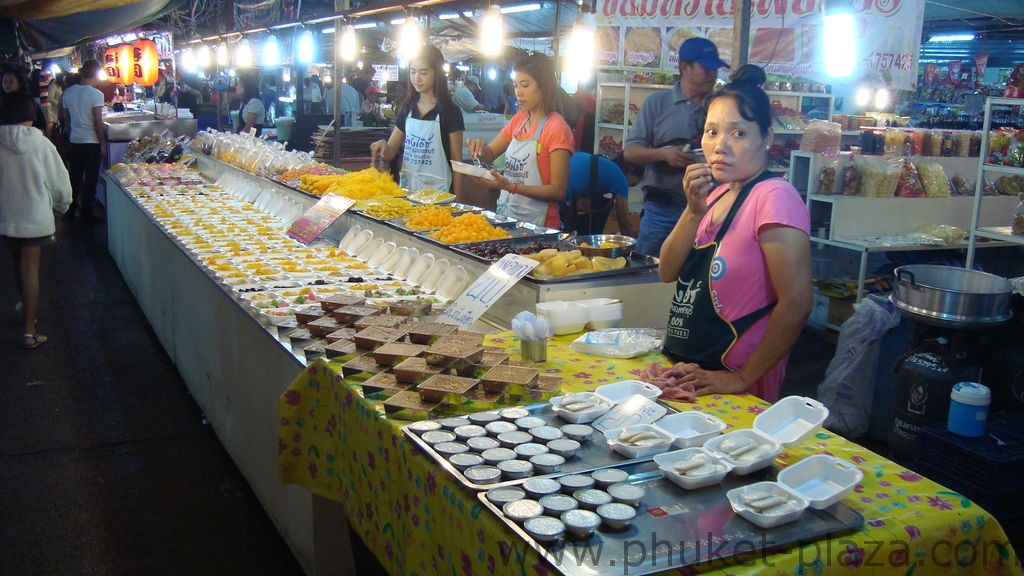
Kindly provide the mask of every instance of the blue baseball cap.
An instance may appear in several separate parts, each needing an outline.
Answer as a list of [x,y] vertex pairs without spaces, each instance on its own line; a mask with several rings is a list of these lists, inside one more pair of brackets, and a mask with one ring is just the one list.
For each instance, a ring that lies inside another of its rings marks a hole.
[[714,43],[707,39],[698,37],[691,37],[684,41],[679,48],[679,62],[696,62],[705,68],[710,69],[716,69],[724,67],[729,68],[728,64],[722,60],[719,56],[717,48]]

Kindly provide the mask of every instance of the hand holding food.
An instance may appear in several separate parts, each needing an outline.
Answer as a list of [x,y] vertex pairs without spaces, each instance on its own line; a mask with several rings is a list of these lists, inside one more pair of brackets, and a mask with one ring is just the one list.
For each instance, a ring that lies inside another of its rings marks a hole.
[[715,185],[709,164],[703,163],[695,163],[688,166],[683,177],[683,189],[687,199],[687,207],[698,214],[704,214],[707,210],[707,196]]

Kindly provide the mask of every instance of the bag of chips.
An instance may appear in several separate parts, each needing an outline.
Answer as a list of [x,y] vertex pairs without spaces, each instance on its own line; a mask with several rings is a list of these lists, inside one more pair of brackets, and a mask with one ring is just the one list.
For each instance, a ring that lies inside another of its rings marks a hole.
[[951,186],[945,175],[942,165],[934,162],[924,162],[918,168],[921,181],[924,188],[925,195],[930,198],[951,197]]

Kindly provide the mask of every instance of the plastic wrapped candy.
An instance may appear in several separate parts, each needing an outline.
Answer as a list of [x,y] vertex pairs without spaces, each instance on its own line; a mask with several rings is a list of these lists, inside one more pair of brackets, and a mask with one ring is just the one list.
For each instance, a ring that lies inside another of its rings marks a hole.
[[941,164],[930,162],[922,163],[918,167],[919,176],[926,196],[931,198],[944,197],[950,197],[950,184],[946,177]]
[[905,160],[903,168],[897,185],[895,197],[913,198],[924,197],[925,193],[922,186],[916,165],[912,162]]

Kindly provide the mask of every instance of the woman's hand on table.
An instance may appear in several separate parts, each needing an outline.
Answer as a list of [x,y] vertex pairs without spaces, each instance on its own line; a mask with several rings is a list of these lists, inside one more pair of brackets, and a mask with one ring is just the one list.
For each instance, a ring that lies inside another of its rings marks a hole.
[[687,201],[687,208],[691,210],[697,215],[702,215],[707,212],[707,196],[714,189],[715,185],[709,164],[704,163],[695,163],[688,166],[683,177],[683,188]]
[[719,394],[733,394],[746,392],[750,385],[737,373],[726,370],[718,370],[712,371],[698,368],[693,370],[681,380],[683,384],[692,383],[698,395]]

